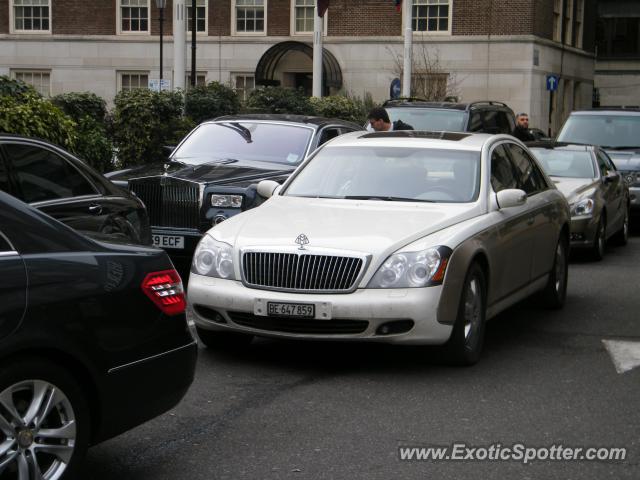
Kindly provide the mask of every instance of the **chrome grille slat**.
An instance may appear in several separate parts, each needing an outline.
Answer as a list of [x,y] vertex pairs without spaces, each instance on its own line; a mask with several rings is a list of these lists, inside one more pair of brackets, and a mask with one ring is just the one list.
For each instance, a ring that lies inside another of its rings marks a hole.
[[243,280],[248,286],[261,287],[274,290],[323,292],[336,291],[349,291],[356,287],[356,283],[365,265],[363,258],[320,254],[271,252],[253,252],[249,251],[242,254],[242,263]]
[[200,199],[200,190],[197,184],[169,177],[150,177],[148,178],[134,179],[129,181],[129,188],[146,204],[151,226],[199,229]]

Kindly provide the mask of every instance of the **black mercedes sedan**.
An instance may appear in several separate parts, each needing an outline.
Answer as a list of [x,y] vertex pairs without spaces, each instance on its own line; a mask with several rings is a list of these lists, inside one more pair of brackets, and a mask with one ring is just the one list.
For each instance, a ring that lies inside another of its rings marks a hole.
[[174,259],[181,257],[190,260],[200,238],[209,228],[242,211],[255,207],[262,202],[255,189],[259,181],[269,179],[282,182],[289,176],[308,154],[329,140],[342,134],[363,129],[360,125],[342,120],[308,116],[265,114],[223,116],[200,124],[178,145],[164,164],[152,164],[105,175],[116,184],[128,188],[145,203],[150,218],[154,245],[167,249]]
[[87,448],[144,422],[175,406],[184,396],[194,377],[197,348],[185,318],[185,298],[180,279],[165,252],[152,247],[98,243],[5,193],[0,191],[0,479],[24,480],[39,479],[49,480],[74,478]]
[[88,236],[101,240],[151,245],[151,237],[148,217],[143,203],[125,189],[117,187],[88,165],[61,148],[45,141],[11,134],[0,134],[0,189],[9,193]]

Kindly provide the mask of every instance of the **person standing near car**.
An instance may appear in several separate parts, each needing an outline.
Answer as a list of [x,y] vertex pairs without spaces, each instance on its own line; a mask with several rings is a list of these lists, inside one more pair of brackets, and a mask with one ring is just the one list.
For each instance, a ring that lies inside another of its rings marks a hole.
[[380,132],[384,131],[407,130],[413,130],[412,126],[403,122],[400,120],[396,120],[395,122],[391,122],[387,112],[383,107],[376,107],[371,110],[368,115],[369,124],[366,130]]
[[519,113],[516,117],[516,125],[512,134],[515,137],[524,142],[536,140],[529,130],[529,119],[527,113]]

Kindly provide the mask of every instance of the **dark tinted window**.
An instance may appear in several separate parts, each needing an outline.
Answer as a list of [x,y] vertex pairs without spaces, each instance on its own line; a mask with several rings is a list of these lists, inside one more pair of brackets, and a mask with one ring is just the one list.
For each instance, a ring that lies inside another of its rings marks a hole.
[[12,251],[15,249],[8,243],[1,230],[0,232],[0,252]]
[[519,146],[514,144],[507,144],[510,151],[515,169],[515,173],[517,177],[517,187],[523,190],[529,195],[546,189],[547,185],[543,175],[540,171],[534,160]]
[[505,149],[504,145],[500,145],[492,152],[491,163],[491,183],[494,190],[496,192],[507,189],[519,188],[512,164],[512,163]]
[[323,128],[318,144],[318,146],[340,135],[340,130],[336,127],[328,127],[324,129]]
[[6,166],[2,158],[0,156],[0,190],[7,191],[9,190],[8,175],[7,171]]
[[67,160],[46,149],[34,146],[21,144],[6,144],[5,147],[10,161],[13,165],[16,176],[23,200],[28,203],[84,195],[96,194],[93,187]]
[[469,131],[474,132],[482,131],[483,127],[482,115],[481,112],[475,111],[471,113],[470,118]]

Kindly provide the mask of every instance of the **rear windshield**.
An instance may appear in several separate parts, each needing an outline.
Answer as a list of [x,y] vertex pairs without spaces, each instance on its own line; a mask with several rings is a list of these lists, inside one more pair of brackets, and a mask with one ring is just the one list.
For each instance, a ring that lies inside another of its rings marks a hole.
[[640,146],[640,115],[572,115],[567,120],[558,136],[557,141],[572,143],[594,144],[607,148],[636,147]]
[[413,127],[414,130],[438,131],[449,131],[460,132],[465,131],[465,112],[457,110],[446,110],[430,108],[401,108],[387,107],[386,109],[392,122],[399,120]]

